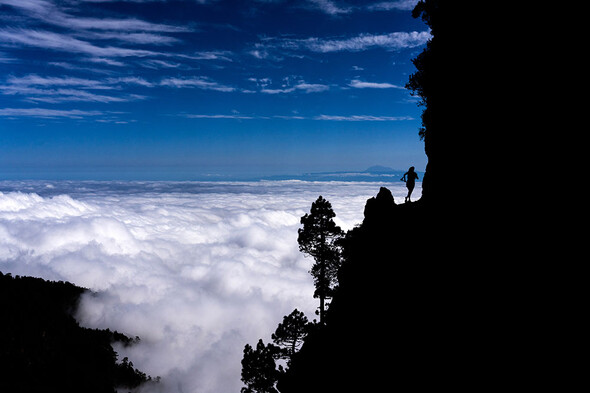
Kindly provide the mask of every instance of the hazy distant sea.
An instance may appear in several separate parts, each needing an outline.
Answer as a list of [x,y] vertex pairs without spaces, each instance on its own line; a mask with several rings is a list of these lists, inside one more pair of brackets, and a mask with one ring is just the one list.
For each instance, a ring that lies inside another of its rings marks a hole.
[[[347,231],[362,221],[365,202],[384,186],[390,189],[399,204],[406,194],[405,183],[398,181],[401,174],[382,176],[358,175],[369,181],[333,181],[353,178],[342,173],[329,178],[247,181],[171,182],[131,181],[0,181],[0,271],[73,282],[98,293],[83,299],[77,317],[84,326],[116,329],[133,337],[140,335],[142,342],[133,348],[117,348],[121,357],[128,356],[139,369],[153,376],[162,376],[161,392],[239,392],[242,350],[246,343],[255,344],[260,337],[267,343],[282,317],[297,308],[313,319],[317,301],[313,297],[313,283],[308,271],[313,262],[298,251],[297,236],[301,216],[309,211],[311,203],[321,194],[333,204],[337,224]],[[414,191],[414,201],[421,195],[421,181]]]

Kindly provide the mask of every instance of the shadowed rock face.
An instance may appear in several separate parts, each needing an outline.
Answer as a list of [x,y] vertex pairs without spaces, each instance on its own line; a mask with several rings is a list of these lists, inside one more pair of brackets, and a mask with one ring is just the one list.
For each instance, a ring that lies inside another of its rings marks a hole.
[[[489,135],[474,129],[474,124],[463,114],[478,105],[473,102],[457,105],[464,90],[478,89],[474,85],[486,78],[475,67],[461,36],[472,23],[464,19],[457,2],[427,1],[419,4],[414,13],[424,19],[432,29],[433,38],[426,49],[415,61],[417,71],[410,79],[409,87],[422,97],[425,105],[421,135],[424,139],[428,163],[423,182],[422,198],[418,202],[397,204],[386,188],[366,202],[363,225],[348,232],[344,246],[345,259],[339,274],[340,286],[327,313],[326,326],[309,335],[299,353],[294,356],[291,367],[279,382],[278,387],[282,393],[357,391],[369,392],[396,389],[418,391],[450,387],[461,390],[481,386],[501,386],[511,374],[505,370],[517,363],[518,359],[503,359],[508,363],[500,364],[497,360],[514,339],[506,328],[517,313],[507,300],[512,290],[505,280],[508,270],[497,269],[498,244],[488,236],[496,224],[486,220],[493,215],[488,194],[473,186],[477,164],[487,159],[481,142]],[[468,187],[469,200],[460,199],[465,187]],[[497,287],[503,281],[503,290]]]

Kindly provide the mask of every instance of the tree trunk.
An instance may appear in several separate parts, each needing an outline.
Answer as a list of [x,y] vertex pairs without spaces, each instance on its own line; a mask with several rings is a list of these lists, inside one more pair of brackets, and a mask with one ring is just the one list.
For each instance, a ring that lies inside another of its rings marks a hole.
[[295,353],[297,341],[297,336],[294,336],[292,344],[291,352],[290,356],[293,356]]
[[326,262],[325,258],[326,252],[326,242],[325,229],[324,229],[326,225],[322,225],[321,232],[321,247],[320,270],[320,325],[324,325],[325,300],[325,296],[326,266]]
[[320,324],[323,325],[324,325],[324,299],[325,297],[322,293],[320,296]]

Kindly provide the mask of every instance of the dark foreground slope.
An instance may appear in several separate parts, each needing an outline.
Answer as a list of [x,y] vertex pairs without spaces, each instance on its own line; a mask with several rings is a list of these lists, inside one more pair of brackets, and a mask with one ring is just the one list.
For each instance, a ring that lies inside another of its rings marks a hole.
[[116,387],[131,389],[148,380],[145,374],[133,368],[131,363],[126,360],[117,364],[117,354],[112,347],[112,343],[117,341],[130,346],[134,341],[122,334],[108,330],[89,329],[80,327],[72,315],[76,308],[79,298],[86,290],[69,283],[46,281],[36,278],[5,275],[0,272],[0,392],[60,392],[113,393]]
[[[458,310],[458,300],[464,294],[455,294],[452,282],[447,281],[441,270],[452,268],[455,261],[438,260],[435,256],[445,244],[425,244],[424,221],[419,220],[424,210],[420,203],[396,205],[389,190],[382,188],[377,197],[367,201],[364,224],[348,233],[345,246],[345,261],[339,273],[339,288],[327,314],[326,325],[308,336],[300,352],[294,356],[291,367],[277,386],[282,393],[309,392],[369,391],[390,390],[389,384],[415,390],[433,386],[431,381],[446,378],[448,369],[443,367],[457,351],[455,338],[469,327],[451,322]],[[433,256],[427,263],[426,254]]]
[[282,393],[342,392],[347,391],[372,392],[396,389],[400,391],[427,391],[445,388],[463,391],[504,387],[511,384],[514,376],[524,376],[529,363],[525,357],[534,353],[530,351],[538,338],[530,326],[522,323],[530,311],[531,299],[522,297],[515,288],[511,270],[492,258],[494,252],[480,247],[482,243],[463,243],[479,235],[456,238],[457,231],[452,222],[443,224],[434,221],[440,218],[421,202],[396,205],[388,189],[382,188],[377,196],[367,201],[363,224],[348,233],[345,242],[345,260],[339,273],[339,287],[327,313],[325,326],[309,334],[300,351],[293,357],[290,369],[279,379],[278,388]]

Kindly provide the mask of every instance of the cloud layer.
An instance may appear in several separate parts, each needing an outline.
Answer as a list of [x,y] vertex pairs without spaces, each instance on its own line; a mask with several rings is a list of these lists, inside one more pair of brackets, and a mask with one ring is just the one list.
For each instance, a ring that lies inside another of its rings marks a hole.
[[[320,194],[332,202],[339,224],[346,230],[361,222],[365,200],[377,193],[379,185],[375,183],[332,182],[328,183],[289,181],[283,182],[225,183],[178,183],[0,182],[0,267],[1,271],[56,280],[67,280],[91,289],[97,293],[84,297],[77,319],[85,326],[115,329],[143,339],[140,344],[132,348],[118,348],[121,357],[129,356],[137,367],[154,376],[162,376],[161,391],[213,393],[238,391],[240,387],[240,362],[244,343],[254,343],[261,337],[266,341],[282,317],[297,307],[312,318],[316,305],[311,278],[307,272],[312,262],[299,252],[296,239],[300,218]],[[393,183],[389,186],[398,202],[406,194],[402,183]],[[419,187],[414,192],[417,198],[420,192]]]

